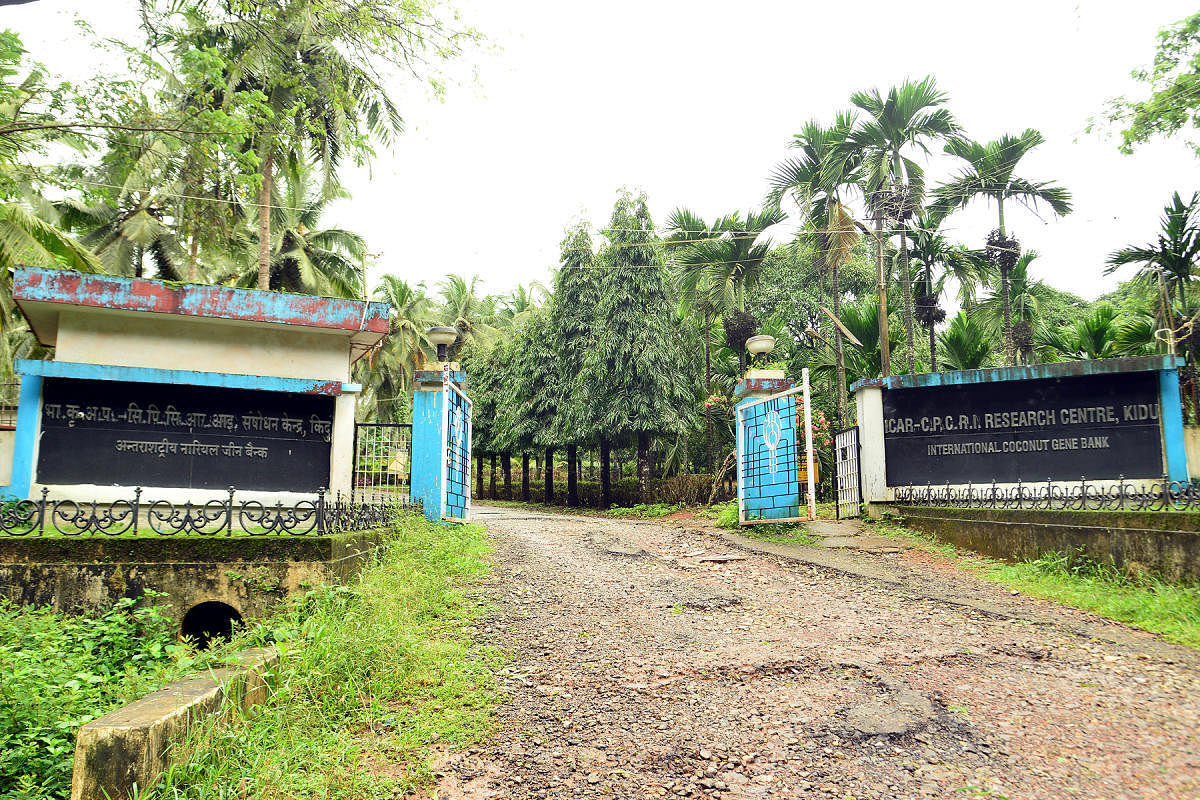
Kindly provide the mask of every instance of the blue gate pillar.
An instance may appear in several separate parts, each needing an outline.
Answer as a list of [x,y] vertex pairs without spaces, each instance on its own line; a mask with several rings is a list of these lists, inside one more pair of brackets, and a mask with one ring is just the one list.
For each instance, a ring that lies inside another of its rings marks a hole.
[[[439,370],[420,370],[415,373],[414,382],[412,424],[412,453],[410,487],[411,503],[422,503],[424,514],[430,521],[439,522],[442,518],[442,490],[445,479],[442,468],[443,452],[446,446],[443,436],[444,397],[442,390],[443,373]],[[454,385],[465,389],[467,376],[461,371],[453,371],[448,374]]]
[[792,396],[762,403],[758,401],[793,388],[794,382],[784,377],[783,370],[751,369],[735,388],[737,416],[736,444],[741,518],[747,522],[795,519],[800,515],[800,488],[797,465],[798,454],[803,445],[797,428],[796,397]]

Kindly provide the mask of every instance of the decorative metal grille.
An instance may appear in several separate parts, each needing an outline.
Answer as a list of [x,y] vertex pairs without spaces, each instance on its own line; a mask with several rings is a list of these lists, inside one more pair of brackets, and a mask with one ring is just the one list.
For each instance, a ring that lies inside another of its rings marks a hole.
[[784,502],[777,512],[771,511],[771,521],[787,521],[799,518],[799,458],[796,438],[798,434],[796,397],[793,393],[738,407],[737,424],[738,494],[742,521],[753,520],[753,514],[748,508],[748,500],[757,506],[775,508],[775,502]]
[[444,399],[443,438],[445,444],[443,466],[443,490],[442,519],[451,521],[464,522],[469,519],[471,490],[472,403],[467,396],[447,379],[443,384]]
[[1200,484],[1194,482],[1172,481],[1165,476],[1152,482],[1128,482],[1122,477],[1117,480],[1089,481],[1085,478],[1069,483],[1020,483],[1006,487],[996,484],[953,486],[910,486],[894,488],[894,503],[898,505],[954,507],[988,509],[1102,510],[1149,511],[1184,511],[1200,509]]
[[351,498],[356,501],[387,502],[395,498],[402,498],[404,502],[408,502],[411,486],[411,452],[412,424],[357,423],[355,427],[355,454]]
[[407,494],[385,501],[371,502],[343,501],[340,496],[331,500],[323,489],[312,499],[286,505],[279,503],[273,506],[253,500],[235,500],[236,490],[230,486],[226,498],[207,502],[178,504],[163,500],[150,501],[143,498],[142,488],[135,489],[132,499],[112,502],[85,502],[70,500],[48,500],[48,489],[43,489],[39,500],[12,500],[0,506],[0,534],[15,536],[58,534],[66,536],[94,535],[115,536],[152,533],[161,536],[184,535],[216,536],[249,535],[324,535],[387,526],[393,523],[399,510],[409,505]]
[[836,516],[840,519],[860,516],[862,499],[861,494],[861,480],[859,468],[859,451],[858,428],[856,426],[835,433],[834,452],[836,483]]

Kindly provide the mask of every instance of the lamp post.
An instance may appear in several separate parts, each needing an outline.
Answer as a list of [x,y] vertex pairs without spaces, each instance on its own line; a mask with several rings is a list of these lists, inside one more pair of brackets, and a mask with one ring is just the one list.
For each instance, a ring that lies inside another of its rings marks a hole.
[[774,337],[767,335],[756,335],[746,340],[745,345],[748,351],[761,361],[768,354],[773,350],[776,340]]
[[458,333],[455,328],[447,326],[433,326],[427,330],[427,337],[430,342],[436,346],[436,357],[439,362],[447,362],[448,348],[457,339]]

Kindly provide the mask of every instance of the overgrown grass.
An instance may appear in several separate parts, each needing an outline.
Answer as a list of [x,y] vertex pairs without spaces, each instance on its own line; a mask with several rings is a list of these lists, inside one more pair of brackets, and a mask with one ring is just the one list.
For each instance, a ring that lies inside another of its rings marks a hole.
[[1027,594],[1081,609],[1161,635],[1167,640],[1193,647],[1200,647],[1200,585],[1166,582],[1153,575],[1129,574],[1110,564],[1100,564],[1088,558],[1081,552],[1050,552],[1033,561],[1008,563],[960,550],[930,535],[910,530],[890,519],[874,522],[873,527],[880,534],[904,539],[922,549],[951,559],[983,578]]
[[684,508],[678,505],[671,505],[662,503],[644,504],[639,503],[631,507],[613,507],[604,512],[606,516],[621,518],[629,518],[652,519],[665,517]]
[[807,531],[803,523],[767,523],[743,526],[739,524],[738,504],[736,500],[712,506],[710,513],[715,516],[717,527],[735,531],[740,535],[750,538],[777,543],[804,545],[813,545],[817,542]]
[[175,624],[155,606],[136,607],[134,599],[122,599],[109,609],[93,614],[64,615],[47,608],[21,607],[0,598],[0,796],[3,800],[53,798],[65,798],[70,794],[75,738],[78,727],[192,670],[220,661],[229,653],[221,647],[198,655],[188,646],[175,641]]
[[399,796],[426,786],[433,779],[427,763],[431,743],[463,745],[476,741],[488,728],[496,693],[493,676],[501,654],[474,641],[473,626],[480,609],[465,590],[486,572],[487,544],[480,526],[434,526],[415,514],[405,514],[377,564],[367,568],[353,586],[321,587],[289,605],[279,615],[242,633],[240,647],[271,640],[287,642],[277,688],[269,701],[223,725],[207,724],[193,738],[194,758],[171,770],[152,795],[161,798],[291,797],[370,798]]

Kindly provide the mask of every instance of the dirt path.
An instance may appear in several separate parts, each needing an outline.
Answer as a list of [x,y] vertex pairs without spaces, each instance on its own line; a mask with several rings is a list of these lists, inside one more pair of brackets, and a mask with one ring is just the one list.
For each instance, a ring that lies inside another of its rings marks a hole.
[[476,512],[495,540],[497,566],[486,592],[492,606],[486,635],[511,652],[498,733],[482,747],[444,757],[439,798],[685,797],[878,798],[942,797],[1075,798],[1200,798],[1200,655],[1078,612],[1019,596],[955,572],[925,553],[855,553],[851,572],[742,549],[693,521],[671,524],[640,523],[483,507]]

